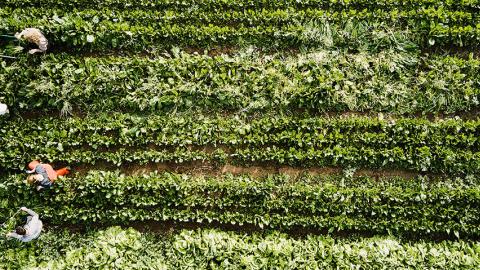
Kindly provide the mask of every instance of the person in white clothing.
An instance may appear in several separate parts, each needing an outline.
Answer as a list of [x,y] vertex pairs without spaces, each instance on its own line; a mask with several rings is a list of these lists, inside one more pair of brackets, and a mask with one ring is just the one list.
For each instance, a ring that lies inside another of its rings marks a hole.
[[48,45],[48,41],[40,30],[35,28],[27,28],[22,31],[23,32],[17,33],[16,32],[15,37],[20,40],[25,40],[29,42],[34,43],[40,48],[36,49],[33,49],[29,51],[30,54],[34,54],[38,52],[45,53],[47,50]]
[[23,206],[19,209],[29,214],[27,218],[27,223],[23,226],[18,226],[14,231],[7,234],[6,236],[11,238],[15,238],[23,242],[28,242],[39,237],[43,226],[42,222],[39,218],[39,215],[33,211]]
[[0,115],[8,114],[9,112],[8,106],[6,104],[0,103]]

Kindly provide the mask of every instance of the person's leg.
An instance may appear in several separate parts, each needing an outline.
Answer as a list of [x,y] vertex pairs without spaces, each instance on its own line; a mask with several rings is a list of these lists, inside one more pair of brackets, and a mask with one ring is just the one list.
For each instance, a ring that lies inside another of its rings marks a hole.
[[62,176],[66,175],[70,172],[68,168],[66,167],[64,168],[62,168],[58,170],[56,170],[56,172],[58,176]]

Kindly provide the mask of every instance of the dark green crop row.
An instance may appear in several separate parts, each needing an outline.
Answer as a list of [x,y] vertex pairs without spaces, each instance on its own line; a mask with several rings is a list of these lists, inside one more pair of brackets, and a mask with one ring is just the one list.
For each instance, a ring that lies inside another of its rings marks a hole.
[[208,229],[194,231],[186,230],[172,234],[156,236],[139,232],[131,228],[110,227],[104,230],[97,230],[86,233],[75,233],[58,229],[45,233],[35,242],[21,245],[13,242],[5,243],[0,246],[0,268],[8,270],[13,269],[46,269],[55,270],[106,269],[143,269],[148,270],[183,269],[362,269],[476,269],[480,267],[480,246],[479,242],[455,241],[429,242],[419,241],[413,243],[399,240],[393,237],[356,239],[342,239],[320,236],[312,236],[305,239],[295,239],[279,233],[257,234],[252,235]]
[[252,26],[237,24],[219,25],[198,23],[194,24],[184,23],[159,23],[155,18],[145,20],[141,15],[135,20],[144,22],[140,24],[130,24],[126,22],[117,21],[117,15],[113,14],[109,15],[109,20],[96,18],[83,18],[75,13],[70,13],[60,18],[58,16],[39,18],[34,11],[30,15],[19,18],[13,15],[0,16],[0,31],[4,33],[13,33],[27,27],[39,27],[48,37],[51,50],[75,52],[97,51],[103,53],[114,50],[142,52],[168,48],[172,46],[209,48],[221,46],[237,46],[256,45],[271,49],[280,49],[296,47],[324,47],[325,40],[331,39],[335,45],[346,49],[357,50],[361,48],[376,51],[386,47],[398,47],[406,39],[417,38],[419,44],[425,35],[415,35],[409,30],[405,30],[382,23],[368,20],[364,21],[352,20],[352,15],[347,13],[338,14],[337,22],[327,23],[325,18],[320,18],[306,22],[294,20],[287,24],[279,25],[264,23]]
[[216,166],[227,164],[250,166],[258,164],[285,165],[300,167],[330,167],[334,166],[379,169],[395,169],[417,171],[442,174],[455,174],[478,173],[480,169],[480,152],[476,151],[440,146],[430,147],[414,147],[410,146],[390,148],[384,148],[364,146],[355,147],[351,146],[334,145],[320,148],[309,147],[297,148],[287,148],[279,146],[240,148],[219,148],[214,150],[204,149],[194,150],[190,147],[176,147],[167,149],[151,149],[143,147],[133,150],[122,148],[109,151],[89,150],[83,150],[59,151],[58,148],[43,149],[36,152],[21,152],[23,147],[19,146],[10,153],[1,156],[14,156],[14,159],[2,160],[3,170],[12,170],[16,168],[24,168],[26,163],[34,159],[38,159],[59,164],[68,164],[74,167],[80,165],[93,165],[97,164],[121,167],[129,164],[144,165],[148,163],[171,163],[182,164],[197,161],[206,162]]
[[432,113],[440,112],[451,113],[467,111],[478,108],[480,96],[480,60],[471,58],[467,59],[437,56],[425,58],[405,53],[386,51],[375,54],[352,54],[337,52],[319,51],[291,56],[280,54],[270,57],[249,53],[214,57],[186,54],[174,50],[173,57],[157,57],[153,59],[138,57],[75,57],[64,55],[48,55],[37,60],[29,58],[12,63],[0,61],[0,96],[9,107],[20,111],[41,110],[64,110],[80,109],[87,111],[139,111],[164,112],[194,110],[205,110],[239,112],[247,113],[272,110],[276,112],[300,109],[311,112],[342,111],[383,111],[397,114]]
[[218,10],[229,9],[240,10],[248,8],[254,9],[267,8],[320,8],[331,9],[360,8],[372,9],[401,8],[440,7],[448,9],[462,10],[469,9],[477,10],[480,4],[479,0],[448,0],[444,1],[440,0],[381,0],[377,1],[371,0],[345,0],[341,1],[335,0],[284,0],[280,1],[262,0],[244,0],[240,1],[230,0],[142,0],[135,1],[131,0],[67,0],[63,1],[49,0],[4,0],[2,4],[12,7],[27,7],[74,8],[90,8],[107,7],[121,9],[145,8],[152,9],[179,8],[185,9],[195,7],[213,10]]
[[0,17],[12,18],[9,23],[19,24],[44,25],[51,23],[68,25],[76,21],[92,21],[93,27],[100,27],[113,21],[121,25],[131,26],[157,27],[163,25],[181,24],[190,25],[206,25],[211,24],[219,26],[234,25],[254,27],[260,25],[278,26],[310,21],[320,18],[327,18],[331,21],[340,21],[347,18],[361,20],[380,20],[386,22],[409,26],[417,31],[421,29],[428,30],[432,22],[453,26],[476,25],[480,20],[477,16],[477,12],[457,11],[452,11],[441,8],[415,8],[404,10],[381,10],[354,9],[335,11],[324,9],[306,9],[300,10],[292,8],[268,9],[219,10],[211,11],[203,9],[182,9],[142,10],[127,10],[121,11],[110,9],[90,9],[78,11],[59,9],[43,8],[0,8]]
[[[173,45],[178,46],[208,47],[245,45],[250,44],[279,49],[298,47],[322,47],[325,39],[330,36],[342,40],[342,33],[337,33],[339,29],[356,36],[367,35],[364,39],[370,43],[375,36],[394,35],[393,32],[407,32],[411,40],[421,47],[436,43],[443,45],[476,45],[478,40],[476,12],[446,10],[442,8],[434,8],[384,11],[380,9],[373,11],[351,9],[336,11],[309,9],[301,11],[293,10],[273,10],[234,12],[213,10],[206,12],[193,10],[165,12],[163,16],[157,11],[132,11],[118,12],[110,10],[87,10],[63,13],[37,9],[18,9],[4,8],[0,13],[0,32],[15,32],[27,27],[37,27],[43,30],[48,37],[52,47],[72,51],[103,51],[107,50],[148,51],[154,48],[167,48]],[[382,33],[376,33],[379,20],[388,29]],[[370,45],[370,50],[378,50],[374,43]]]
[[194,178],[184,175],[153,173],[141,176],[125,176],[115,172],[92,172],[79,178],[67,178],[58,182],[53,190],[38,193],[23,183],[23,175],[7,177],[0,184],[1,215],[6,217],[9,211],[25,204],[37,211],[44,221],[50,224],[86,224],[97,223],[122,224],[126,222],[151,220],[160,221],[174,221],[242,225],[254,225],[258,227],[284,230],[300,228],[332,232],[340,231],[432,237],[447,235],[465,238],[478,238],[480,234],[480,190],[476,184],[464,186],[434,184],[429,187],[411,180],[396,180],[400,185],[378,182],[374,179],[363,178],[368,184],[355,187],[341,185],[339,179],[317,180],[317,184],[313,184],[311,179],[304,181],[295,181],[285,176],[272,176],[257,180],[244,176],[227,176],[220,178]]
[[319,118],[304,119],[292,117],[267,116],[258,119],[248,120],[233,118],[193,116],[150,116],[144,117],[117,114],[113,115],[99,115],[83,118],[60,119],[56,118],[5,120],[0,129],[0,166],[6,169],[22,168],[30,159],[39,158],[52,162],[83,163],[90,164],[105,161],[119,166],[123,163],[174,162],[181,163],[187,161],[200,160],[223,163],[228,162],[244,164],[260,161],[272,161],[278,164],[287,164],[295,166],[337,166],[379,168],[384,167],[426,171],[440,173],[478,173],[480,168],[479,133],[480,121],[451,120],[434,122],[416,119],[381,120],[372,118],[354,117],[349,119]]

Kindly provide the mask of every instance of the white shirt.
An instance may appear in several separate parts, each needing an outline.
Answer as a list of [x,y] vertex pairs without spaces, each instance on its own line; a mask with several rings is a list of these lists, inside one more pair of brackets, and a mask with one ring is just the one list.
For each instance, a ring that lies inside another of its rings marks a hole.
[[0,115],[3,115],[9,113],[8,106],[6,104],[0,103]]
[[26,235],[19,235],[15,232],[10,233],[9,236],[13,238],[15,238],[23,242],[28,242],[34,239],[38,238],[41,232],[43,225],[42,221],[39,219],[39,215],[33,211],[31,210],[26,211],[32,216],[27,217],[27,222],[25,226],[24,227],[26,231]]

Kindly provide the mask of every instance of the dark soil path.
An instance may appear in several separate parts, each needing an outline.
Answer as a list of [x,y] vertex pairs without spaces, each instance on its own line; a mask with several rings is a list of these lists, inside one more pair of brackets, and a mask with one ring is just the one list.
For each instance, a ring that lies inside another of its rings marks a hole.
[[[159,235],[171,235],[179,232],[183,230],[212,229],[219,229],[225,231],[230,231],[238,233],[249,234],[257,233],[266,234],[279,231],[287,235],[296,239],[300,239],[315,235],[326,235],[338,238],[346,238],[353,239],[357,238],[374,237],[379,236],[367,231],[362,231],[346,230],[331,232],[329,233],[327,229],[320,230],[320,229],[297,227],[289,229],[263,229],[257,226],[250,224],[237,225],[227,224],[222,224],[218,222],[204,223],[192,222],[158,221],[149,220],[147,221],[142,221],[118,224],[91,224],[87,225],[79,224],[64,225],[60,226],[46,223],[46,231],[51,230],[66,229],[74,233],[83,233],[92,230],[104,229],[111,226],[120,226],[123,228],[133,228],[143,233],[153,233]],[[422,241],[428,240],[437,242],[448,240],[458,240],[453,234],[441,233],[443,234],[415,235],[394,236],[409,242]],[[479,239],[470,239],[468,240],[478,241]],[[380,236],[386,236],[386,233]]]

